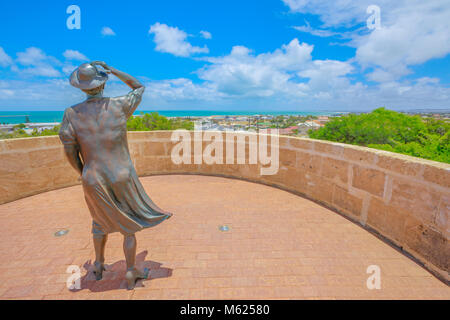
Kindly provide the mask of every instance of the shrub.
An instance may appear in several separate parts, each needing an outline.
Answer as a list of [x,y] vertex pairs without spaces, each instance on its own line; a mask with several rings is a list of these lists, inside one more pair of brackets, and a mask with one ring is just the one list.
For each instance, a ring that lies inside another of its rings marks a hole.
[[357,115],[353,114],[333,119],[324,126],[318,130],[308,132],[311,138],[340,142],[364,146],[394,152],[400,153],[432,160],[450,163],[450,124],[447,120],[427,119],[423,119],[417,115],[413,116],[400,113],[383,108],[379,108],[370,113]]

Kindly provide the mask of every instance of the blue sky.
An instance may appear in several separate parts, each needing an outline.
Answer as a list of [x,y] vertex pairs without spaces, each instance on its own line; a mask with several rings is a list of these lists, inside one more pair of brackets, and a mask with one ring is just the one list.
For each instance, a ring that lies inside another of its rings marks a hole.
[[[115,67],[140,78],[147,88],[140,109],[172,110],[183,109],[274,111],[370,110],[382,106],[397,110],[414,109],[450,109],[450,5],[448,1],[388,0],[332,1],[319,0],[173,1],[79,1],[1,1],[0,10],[0,110],[61,110],[83,99],[83,94],[68,84],[68,76],[78,64],[91,60],[102,60]],[[69,30],[66,25],[68,5],[77,5],[81,12],[81,29]],[[122,95],[129,90],[113,76],[107,84],[106,95]],[[380,10],[380,23],[370,30],[366,20],[375,13],[366,11],[369,5],[376,5]]]

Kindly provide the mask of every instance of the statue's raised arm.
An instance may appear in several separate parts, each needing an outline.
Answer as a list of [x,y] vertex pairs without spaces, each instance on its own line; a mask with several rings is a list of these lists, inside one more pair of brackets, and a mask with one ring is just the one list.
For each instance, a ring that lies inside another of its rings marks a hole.
[[94,61],[90,63],[93,65],[99,65],[108,72],[112,73],[113,74],[128,85],[133,90],[144,87],[136,78],[124,72],[117,70],[117,69],[107,65],[105,62],[101,61]]
[[126,73],[108,65],[102,61],[93,61],[90,65],[98,65],[102,67],[107,73],[111,73],[117,77],[130,87],[133,90],[125,96],[117,98],[121,99],[124,105],[124,109],[128,117],[132,115],[138,106],[142,99],[142,96],[145,89],[144,85],[139,82],[136,78]]

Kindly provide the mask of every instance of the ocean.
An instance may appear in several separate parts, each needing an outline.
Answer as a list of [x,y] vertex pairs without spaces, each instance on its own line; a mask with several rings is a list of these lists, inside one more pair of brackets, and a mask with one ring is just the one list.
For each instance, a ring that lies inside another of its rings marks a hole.
[[[296,115],[329,115],[338,114],[338,112],[311,112],[301,111],[303,112],[287,111],[283,112],[277,111],[230,111],[192,110],[162,110],[157,112],[160,114],[167,117],[204,117],[216,115]],[[16,124],[28,122],[35,123],[44,123],[61,122],[64,111],[0,111],[0,124]],[[138,115],[142,112],[147,113],[156,111],[154,110],[138,110],[133,114]]]

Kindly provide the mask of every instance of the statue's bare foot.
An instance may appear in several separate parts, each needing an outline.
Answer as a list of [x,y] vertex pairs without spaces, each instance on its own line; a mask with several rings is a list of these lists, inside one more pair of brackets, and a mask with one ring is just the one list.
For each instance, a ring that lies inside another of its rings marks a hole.
[[96,261],[94,263],[94,268],[93,272],[95,276],[97,281],[98,281],[102,279],[102,274],[105,269],[104,264]]
[[131,269],[133,270],[128,270],[125,277],[127,281],[128,285],[127,289],[130,290],[132,290],[135,286],[137,280],[140,279],[147,279],[149,275],[149,269],[145,267],[143,271],[140,271],[135,268]]

